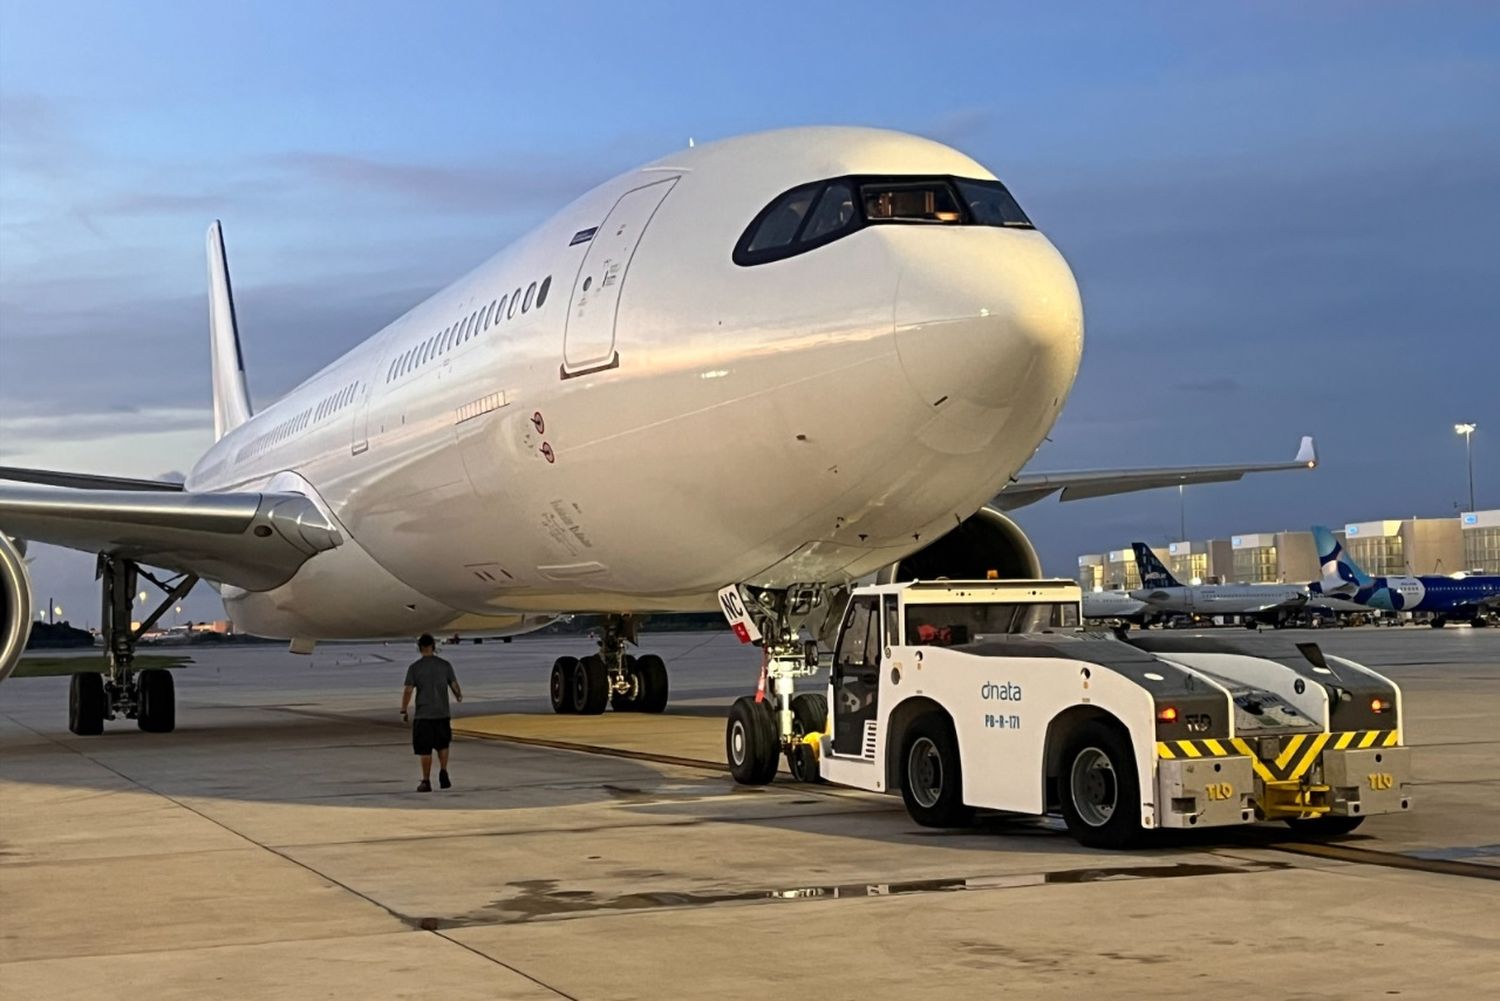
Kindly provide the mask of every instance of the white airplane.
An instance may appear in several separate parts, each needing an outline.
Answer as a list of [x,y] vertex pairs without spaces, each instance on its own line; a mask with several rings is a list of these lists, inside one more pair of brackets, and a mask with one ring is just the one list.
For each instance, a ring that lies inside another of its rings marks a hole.
[[171,730],[175,720],[170,674],[131,669],[134,646],[155,615],[132,631],[130,601],[147,578],[176,600],[201,577],[216,586],[238,631],[288,638],[298,653],[322,639],[530,630],[563,613],[605,613],[598,652],[553,666],[552,699],[557,711],[662,710],[669,685],[661,658],[626,653],[642,614],[714,609],[725,585],[753,586],[759,614],[776,627],[767,654],[804,642],[808,609],[828,611],[841,584],[872,574],[1037,577],[1041,570],[1031,542],[1005,511],[1059,492],[1064,500],[1314,465],[1306,462],[1051,474],[1019,473],[1057,419],[1077,373],[1083,342],[1082,304],[1069,266],[988,169],[945,145],[893,131],[800,127],[685,148],[597,187],[256,414],[251,408],[220,225],[208,229],[214,443],[181,485],[39,470],[0,469],[5,641],[0,677],[13,667],[30,620],[17,538],[99,553],[111,672],[73,678],[69,724],[78,733],[99,733],[105,719],[135,718],[144,730]]
[[1124,591],[1105,590],[1082,593],[1082,616],[1086,619],[1113,619],[1142,625],[1146,624],[1153,610],[1149,604]]
[[1206,616],[1221,615],[1246,615],[1246,625],[1252,629],[1261,622],[1277,622],[1288,612],[1297,610],[1308,604],[1309,592],[1305,585],[1273,584],[1210,584],[1182,585],[1146,544],[1136,541],[1132,546],[1143,587],[1129,592],[1131,596],[1145,603],[1155,612]]

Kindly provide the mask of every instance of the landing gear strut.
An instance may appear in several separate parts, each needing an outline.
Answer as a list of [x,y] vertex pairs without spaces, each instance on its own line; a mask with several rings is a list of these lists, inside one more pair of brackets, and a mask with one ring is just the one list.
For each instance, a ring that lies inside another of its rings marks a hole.
[[726,728],[726,755],[734,778],[742,784],[759,785],[773,781],[778,758],[784,755],[791,775],[801,781],[817,781],[821,741],[827,725],[827,704],[824,695],[795,692],[796,679],[814,676],[821,668],[819,648],[831,651],[831,640],[848,597],[846,589],[814,584],[774,590],[742,585],[727,586],[719,594],[722,610],[742,642],[755,643],[764,651],[761,677],[755,696],[742,696],[733,704]]
[[639,620],[627,615],[605,616],[597,653],[583,658],[559,657],[553,666],[550,681],[551,705],[556,713],[600,714],[611,703],[616,711],[659,713],[665,710],[669,696],[669,683],[665,663],[658,655],[648,654],[637,657],[626,653],[626,644],[636,645]]
[[[188,574],[163,582],[131,560],[105,554],[99,557],[96,575],[102,584],[102,630],[108,653],[109,666],[107,678],[91,671],[72,674],[69,701],[69,730],[77,735],[96,735],[102,733],[104,721],[122,717],[136,720],[141,731],[169,733],[175,728],[175,692],[171,672],[160,668],[134,671],[135,648],[143,635],[152,628],[164,613],[184,597],[198,581],[196,576]],[[143,578],[165,594],[164,600],[136,626],[132,627],[132,615],[137,588]]]

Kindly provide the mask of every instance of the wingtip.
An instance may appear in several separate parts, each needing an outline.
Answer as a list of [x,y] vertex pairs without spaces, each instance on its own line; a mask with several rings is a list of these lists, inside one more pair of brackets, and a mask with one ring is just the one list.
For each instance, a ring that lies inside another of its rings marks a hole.
[[1316,468],[1318,464],[1315,441],[1314,437],[1310,435],[1301,436],[1298,452],[1294,461],[1305,464],[1310,469]]

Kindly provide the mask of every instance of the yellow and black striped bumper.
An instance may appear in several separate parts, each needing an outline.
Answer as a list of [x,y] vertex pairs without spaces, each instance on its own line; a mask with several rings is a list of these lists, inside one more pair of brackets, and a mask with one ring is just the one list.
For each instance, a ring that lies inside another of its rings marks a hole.
[[1409,750],[1400,745],[1398,730],[1367,730],[1332,733],[1303,733],[1260,738],[1219,738],[1161,741],[1156,744],[1156,755],[1161,762],[1222,758],[1248,758],[1256,783],[1255,810],[1262,819],[1332,815],[1351,816],[1407,810],[1411,804],[1405,790],[1409,772]]
[[1161,741],[1156,744],[1156,757],[1165,760],[1242,755],[1250,757],[1256,776],[1266,783],[1290,782],[1301,780],[1325,750],[1345,750],[1395,747],[1399,745],[1399,733],[1395,730],[1366,730],[1335,733],[1307,733],[1287,735],[1275,738],[1275,757],[1266,752],[1271,749],[1261,747],[1264,739],[1228,738]]

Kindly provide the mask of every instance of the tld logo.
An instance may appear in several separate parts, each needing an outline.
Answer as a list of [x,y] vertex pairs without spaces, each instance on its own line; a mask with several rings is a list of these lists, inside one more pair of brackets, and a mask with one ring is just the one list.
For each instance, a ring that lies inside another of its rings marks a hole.
[[981,686],[981,698],[987,700],[1012,701],[1020,701],[1022,697],[1021,686],[1008,682],[1001,683],[987,682]]

